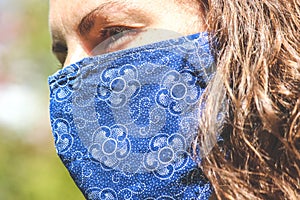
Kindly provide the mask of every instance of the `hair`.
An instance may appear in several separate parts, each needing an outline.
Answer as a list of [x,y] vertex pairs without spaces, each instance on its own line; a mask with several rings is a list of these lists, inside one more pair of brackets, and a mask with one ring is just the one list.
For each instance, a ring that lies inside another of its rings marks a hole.
[[[300,46],[300,0],[209,0],[201,2],[205,8],[208,31],[210,32],[214,42],[212,43],[216,60],[216,70],[214,78],[208,86],[203,101],[206,107],[200,116],[198,142],[201,147],[201,151],[204,156],[201,167],[214,188],[216,198],[221,199],[300,199]],[[222,138],[217,144],[218,135]]]

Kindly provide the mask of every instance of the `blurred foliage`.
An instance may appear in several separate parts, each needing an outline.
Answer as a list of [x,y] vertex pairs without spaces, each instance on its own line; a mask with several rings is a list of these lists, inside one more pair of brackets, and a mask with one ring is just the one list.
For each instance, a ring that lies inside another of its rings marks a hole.
[[[81,193],[77,188],[71,179],[67,171],[56,154],[48,119],[46,117],[35,122],[40,126],[42,124],[42,128],[25,130],[20,134],[7,127],[0,127],[0,200],[80,200],[84,199]],[[48,28],[48,1],[44,0],[28,0],[24,1],[20,0],[0,0],[10,2],[9,5],[18,8],[9,10],[3,8],[6,12],[16,12],[7,14],[14,16],[18,23],[17,37],[7,45],[5,50],[0,57],[0,73],[4,73],[6,79],[18,84],[28,86],[36,93],[46,107],[48,103],[48,94],[47,77],[57,70],[57,62],[51,52],[51,43]],[[3,10],[0,9],[0,15]]]
[[51,145],[40,144],[39,146],[26,143],[17,138],[5,137],[0,142],[0,200],[80,200],[84,199],[84,198],[71,179],[67,171],[63,166],[61,162],[56,155],[54,150]]

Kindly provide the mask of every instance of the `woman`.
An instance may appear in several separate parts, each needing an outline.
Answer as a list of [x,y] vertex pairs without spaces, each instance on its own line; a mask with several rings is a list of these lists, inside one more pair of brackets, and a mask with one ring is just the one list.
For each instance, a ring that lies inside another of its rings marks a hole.
[[[300,156],[299,152],[300,80],[299,76],[300,60],[300,3],[296,1],[213,1],[179,1],[172,0],[162,1],[67,1],[51,0],[50,5],[50,21],[53,43],[53,51],[63,66],[69,66],[49,79],[51,92],[51,120],[58,152],[78,186],[88,199],[203,199],[214,198],[211,187],[204,176],[210,181],[216,197],[220,199],[299,199]],[[198,138],[199,148],[195,146],[195,152],[200,152],[202,171],[196,170],[196,161],[191,161],[192,156],[185,151],[194,139],[195,130],[199,131]],[[142,108],[143,112],[133,110],[135,99],[142,99],[149,94],[149,102]],[[145,134],[138,134],[145,141],[150,132],[151,138],[145,144],[145,149],[141,140],[134,140],[131,131],[136,129],[136,124]],[[165,84],[165,76],[173,72],[172,77],[179,77],[180,82],[172,82],[171,86]],[[199,128],[190,120],[198,110],[195,101],[200,109]],[[138,94],[146,93],[140,96],[135,92],[123,94],[131,86],[129,82],[137,88]],[[196,91],[196,100],[192,103],[182,96],[189,95]],[[160,117],[156,122],[148,113],[146,118],[142,118],[142,113],[148,112]],[[207,33],[170,40],[181,35],[185,36],[206,31]],[[144,76],[126,75],[126,70],[136,72]],[[187,76],[196,78],[196,82],[183,80]],[[118,68],[122,66],[136,66],[137,64],[143,68]],[[126,120],[133,117],[135,126],[126,126],[132,122]],[[160,66],[158,74],[154,70],[153,65]],[[190,129],[182,128],[185,121]],[[99,84],[99,74],[104,75]],[[121,101],[120,93],[127,100]],[[164,84],[153,84],[157,80]],[[149,44],[161,40],[165,42]],[[152,85],[146,91],[146,85]],[[175,129],[171,124],[178,124]],[[87,57],[102,54],[98,57]]]

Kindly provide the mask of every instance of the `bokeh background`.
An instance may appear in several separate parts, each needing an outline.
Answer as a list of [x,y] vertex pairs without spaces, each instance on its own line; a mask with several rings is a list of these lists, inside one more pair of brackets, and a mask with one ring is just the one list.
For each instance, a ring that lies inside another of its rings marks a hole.
[[58,68],[58,63],[51,53],[51,44],[48,27],[48,0],[0,0],[0,138],[0,200],[80,200],[84,199],[72,180],[56,154],[49,122],[48,109],[48,93],[47,77],[55,72]]

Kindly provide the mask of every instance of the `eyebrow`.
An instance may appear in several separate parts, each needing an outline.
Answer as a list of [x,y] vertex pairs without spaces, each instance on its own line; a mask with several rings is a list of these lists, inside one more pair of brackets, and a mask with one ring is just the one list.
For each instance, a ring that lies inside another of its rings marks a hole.
[[84,35],[90,32],[90,31],[93,27],[95,23],[95,19],[98,12],[98,11],[102,8],[98,7],[92,11],[84,17],[82,19],[78,26],[78,30],[81,35]]
[[77,29],[79,33],[83,36],[89,33],[94,26],[95,25],[95,21],[98,15],[103,12],[103,13],[110,8],[115,7],[120,7],[126,11],[128,12],[129,11],[133,9],[128,8],[128,6],[124,4],[124,2],[117,1],[113,0],[107,2],[102,4],[83,17],[79,24]]

